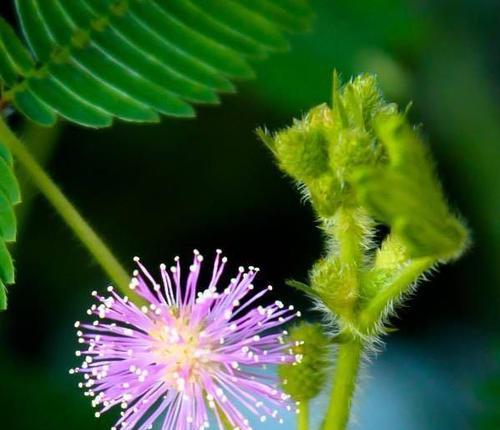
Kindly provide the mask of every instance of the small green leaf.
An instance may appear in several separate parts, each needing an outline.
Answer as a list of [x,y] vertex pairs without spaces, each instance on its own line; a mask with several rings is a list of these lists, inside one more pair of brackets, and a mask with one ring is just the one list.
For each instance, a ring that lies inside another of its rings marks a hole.
[[41,125],[49,127],[55,125],[57,118],[54,111],[45,103],[40,100],[31,90],[26,90],[24,91],[17,91],[14,96],[14,105],[20,112],[33,121]]
[[2,52],[8,59],[13,69],[18,74],[25,76],[30,73],[34,66],[34,63],[29,53],[10,26],[4,19],[0,17],[0,37],[2,48]]
[[7,291],[3,283],[0,280],[0,311],[6,310],[7,308],[8,301],[7,298]]
[[3,191],[0,191],[0,236],[4,241],[9,242],[15,241],[16,238],[17,228],[16,218],[13,207],[10,200],[6,196]]
[[12,166],[13,164],[13,158],[11,153],[5,146],[0,143],[0,158],[1,158],[6,162],[8,166]]
[[10,284],[14,283],[15,279],[15,274],[13,261],[4,241],[0,241],[0,280],[5,284]]
[[11,204],[15,204],[19,203],[21,199],[19,185],[11,166],[2,158],[0,158],[0,189],[8,198]]
[[7,300],[6,285],[14,283],[15,277],[14,266],[12,258],[7,247],[7,242],[12,242],[16,240],[17,226],[16,218],[13,206],[21,201],[18,182],[14,174],[12,156],[6,146],[0,142],[0,310],[5,310],[7,306]]

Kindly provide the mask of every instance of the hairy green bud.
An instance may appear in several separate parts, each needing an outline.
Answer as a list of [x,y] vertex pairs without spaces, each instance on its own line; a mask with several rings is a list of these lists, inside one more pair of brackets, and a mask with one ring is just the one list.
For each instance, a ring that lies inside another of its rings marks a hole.
[[354,167],[367,164],[374,164],[380,156],[380,151],[375,144],[375,140],[367,131],[360,129],[347,129],[339,132],[335,139],[331,139],[329,149],[329,159],[331,171],[335,173],[339,180],[344,184],[347,180],[348,176]]
[[330,170],[335,174],[346,194],[352,194],[349,181],[351,173],[357,166],[374,165],[381,162],[384,155],[383,148],[377,140],[373,128],[374,118],[383,112],[392,112],[397,110],[393,104],[387,104],[383,99],[374,76],[365,74],[357,77],[339,89],[336,75],[334,86],[334,102],[332,111],[333,125],[330,130],[329,149],[329,160]]
[[[372,130],[372,123],[375,116],[382,112],[393,112],[397,111],[397,105],[386,103],[383,98],[376,77],[369,74],[363,74],[356,77],[342,87],[340,90],[335,85],[334,104],[334,110],[342,109],[345,113],[344,124],[344,128]],[[340,111],[337,117],[341,118]]]
[[332,217],[341,205],[355,205],[355,198],[350,182],[352,171],[359,166],[377,165],[384,158],[383,147],[379,145],[373,130],[373,120],[378,113],[395,111],[395,106],[384,103],[374,77],[369,75],[363,75],[353,80],[340,89],[335,89],[333,109],[324,104],[311,109],[302,120],[294,120],[293,125],[273,135],[269,134],[262,130],[258,130],[258,135],[274,154],[281,169],[297,181],[305,185],[306,190],[318,215],[325,218]]
[[357,283],[355,278],[345,276],[345,268],[338,258],[325,258],[318,261],[313,267],[310,274],[310,282],[314,293],[320,296],[325,306],[337,315],[341,316],[345,320],[350,320],[352,316],[353,307],[357,300],[358,296]]
[[283,390],[292,397],[295,401],[306,402],[317,396],[323,388],[326,382],[326,374],[329,364],[329,349],[330,341],[320,324],[303,323],[294,327],[290,330],[289,341],[293,343],[293,351],[302,357],[300,362],[293,364],[279,365],[278,372]]
[[269,136],[263,130],[258,130],[259,137],[268,145],[275,155],[278,161],[280,168],[295,179],[306,183],[311,180],[319,177],[328,171],[328,164],[326,122],[331,120],[328,106],[322,105],[313,109],[301,120],[295,120],[293,126],[277,133],[273,136]]
[[341,184],[333,174],[325,174],[307,183],[307,191],[311,200],[312,204],[316,211],[320,216],[325,218],[334,216],[338,208],[343,202],[343,192]]

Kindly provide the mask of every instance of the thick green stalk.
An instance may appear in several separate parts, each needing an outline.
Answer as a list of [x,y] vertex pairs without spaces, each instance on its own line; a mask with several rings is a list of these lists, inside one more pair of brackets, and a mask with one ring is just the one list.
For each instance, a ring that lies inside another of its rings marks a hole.
[[435,258],[431,257],[422,257],[410,261],[394,278],[391,285],[381,291],[371,299],[360,312],[358,316],[358,329],[364,332],[370,332],[380,321],[383,316],[387,306],[392,302],[397,299],[403,294],[408,291],[408,289],[426,270],[430,269],[435,262]]
[[297,418],[297,430],[308,430],[309,428],[309,402],[307,401],[302,401],[299,406],[299,412]]
[[0,117],[0,140],[6,145],[18,162],[30,176],[35,184],[75,234],[86,247],[107,274],[120,290],[131,295],[132,291],[128,288],[129,282],[129,276],[109,249],[92,228],[83,218],[76,209],[33,157],[27,149],[7,126],[4,121]]
[[333,376],[333,383],[329,405],[323,425],[322,430],[344,430],[348,424],[353,396],[355,391],[356,383],[363,351],[362,341],[359,339],[354,339],[339,345],[335,370]]

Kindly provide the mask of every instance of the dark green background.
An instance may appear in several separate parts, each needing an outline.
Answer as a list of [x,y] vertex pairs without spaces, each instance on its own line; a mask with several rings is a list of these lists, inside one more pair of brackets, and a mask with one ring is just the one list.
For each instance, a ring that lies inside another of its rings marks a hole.
[[[48,166],[51,174],[129,268],[135,254],[154,267],[178,254],[187,259],[194,247],[208,256],[220,246],[234,265],[255,264],[262,268],[261,281],[274,283],[280,295],[306,310],[309,304],[289,291],[282,282],[290,276],[305,281],[308,268],[322,253],[322,240],[309,206],[302,203],[292,183],[277,170],[269,153],[255,138],[255,127],[281,128],[316,104],[330,101],[332,68],[337,68],[345,78],[364,71],[377,72],[387,97],[404,105],[413,99],[412,120],[423,124],[451,203],[468,221],[475,242],[463,260],[441,269],[400,314],[399,331],[387,339],[386,352],[375,360],[356,407],[357,423],[353,428],[398,430],[425,429],[500,429],[500,390],[498,316],[500,301],[498,272],[500,224],[499,171],[500,167],[499,48],[500,1],[492,0],[362,0],[312,1],[317,14],[312,32],[292,37],[292,50],[257,65],[258,80],[239,84],[239,94],[224,96],[221,107],[199,107],[197,120],[163,120],[160,125],[116,124],[112,129],[93,131],[64,124]],[[15,253],[18,282],[10,290],[8,312],[0,315],[0,429],[108,429],[109,419],[94,420],[90,406],[66,371],[76,363],[72,321],[82,318],[90,300],[89,291],[105,287],[108,280],[42,197],[36,199],[26,211]],[[1,15],[13,16],[9,6],[2,4]],[[18,132],[23,134],[23,124],[18,120]]]

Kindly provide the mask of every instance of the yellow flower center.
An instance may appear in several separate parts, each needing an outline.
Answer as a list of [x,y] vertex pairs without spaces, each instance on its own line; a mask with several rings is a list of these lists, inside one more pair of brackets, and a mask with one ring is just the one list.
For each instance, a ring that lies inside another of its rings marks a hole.
[[158,358],[158,362],[166,365],[164,380],[176,386],[179,390],[183,390],[186,383],[192,383],[197,381],[201,367],[206,366],[209,361],[210,349],[202,344],[201,335],[202,331],[200,327],[191,327],[187,321],[182,318],[177,317],[174,324],[167,325],[158,323],[154,330],[150,331],[150,335],[156,342],[153,351]]

